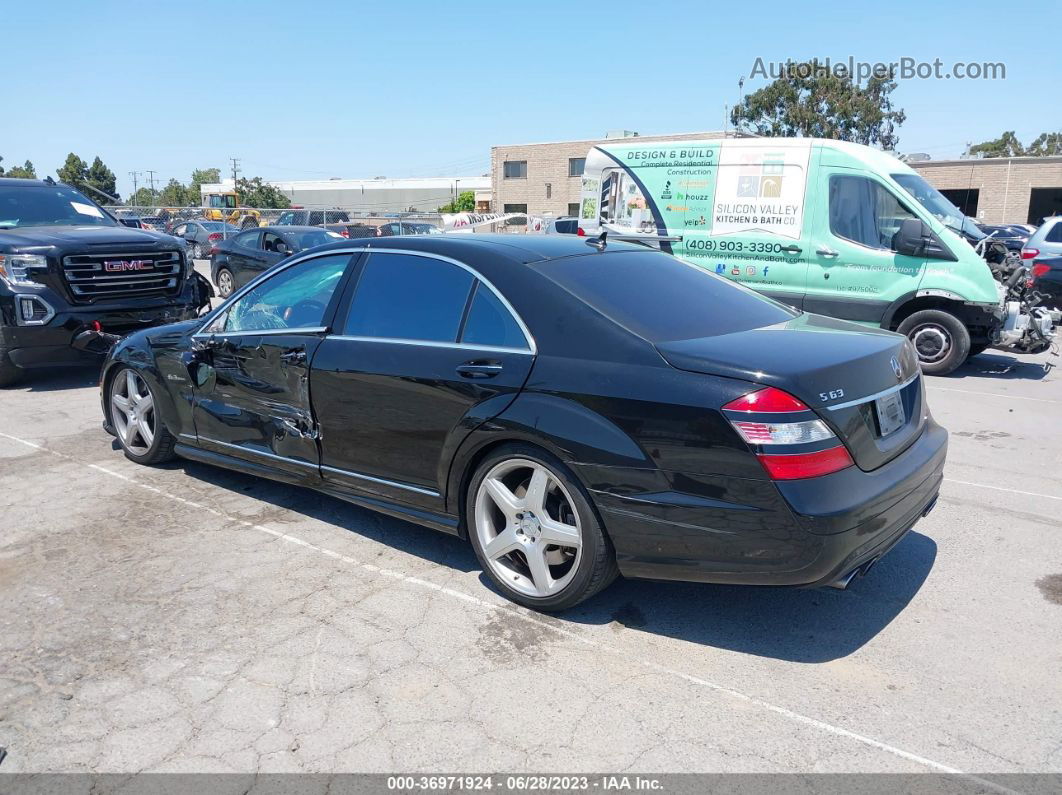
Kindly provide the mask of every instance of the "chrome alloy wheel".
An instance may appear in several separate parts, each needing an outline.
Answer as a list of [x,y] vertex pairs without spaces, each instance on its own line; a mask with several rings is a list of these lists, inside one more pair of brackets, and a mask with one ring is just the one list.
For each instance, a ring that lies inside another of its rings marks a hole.
[[235,287],[233,275],[227,269],[221,269],[217,275],[217,284],[220,297],[226,298],[232,293]]
[[475,500],[475,530],[480,546],[493,573],[515,590],[532,597],[544,597],[557,594],[571,582],[581,559],[583,543],[579,519],[572,498],[563,484],[543,465],[527,459],[514,458],[503,461],[492,468],[479,485]]
[[112,423],[124,446],[129,452],[139,456],[147,455],[154,442],[156,431],[156,417],[152,395],[145,381],[131,369],[127,369],[115,378],[110,388],[111,415]]

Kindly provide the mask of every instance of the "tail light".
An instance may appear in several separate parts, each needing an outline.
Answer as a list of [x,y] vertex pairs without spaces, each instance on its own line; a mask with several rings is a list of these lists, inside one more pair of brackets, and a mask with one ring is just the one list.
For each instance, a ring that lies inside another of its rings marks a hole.
[[208,234],[208,242],[212,243],[222,239],[224,237],[223,233],[217,232]]
[[215,246],[211,248],[209,252],[208,251],[209,256],[213,256],[219,253],[219,248]]
[[586,234],[585,230],[581,227],[577,227],[577,236],[585,236]]
[[1021,248],[1021,259],[1033,259],[1038,256],[1039,256],[1040,252],[1038,249],[1032,248]]
[[344,227],[339,233],[342,237],[350,239],[349,238],[349,231],[348,229]]
[[[730,402],[723,406],[724,414],[744,441],[751,446],[769,476],[774,480],[787,480],[817,477],[845,469],[854,463],[849,453],[830,428],[801,401],[783,390],[768,387],[747,394]],[[808,450],[809,445],[820,449]]]
[[1046,264],[1034,264],[1032,268],[1032,278],[1034,281],[1051,270],[1051,266]]

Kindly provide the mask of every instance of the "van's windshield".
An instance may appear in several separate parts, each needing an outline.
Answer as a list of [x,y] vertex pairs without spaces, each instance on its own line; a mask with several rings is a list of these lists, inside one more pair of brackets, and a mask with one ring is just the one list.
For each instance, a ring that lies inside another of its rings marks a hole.
[[890,175],[903,189],[945,225],[959,233],[978,241],[986,235],[949,200],[923,178],[916,174],[897,173]]

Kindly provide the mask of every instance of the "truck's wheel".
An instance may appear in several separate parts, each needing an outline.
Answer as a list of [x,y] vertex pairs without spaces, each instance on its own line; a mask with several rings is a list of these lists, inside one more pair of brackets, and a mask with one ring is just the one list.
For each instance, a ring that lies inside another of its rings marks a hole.
[[932,375],[944,375],[953,371],[967,359],[971,346],[969,332],[960,320],[946,311],[932,309],[915,312],[898,325],[897,331],[910,339],[916,351],[923,372]]
[[0,342],[0,388],[11,386],[20,380],[24,371],[12,363],[4,345]]
[[252,217],[247,217],[242,221],[241,225],[241,229],[251,229],[259,227],[260,224]]
[[989,343],[978,343],[971,345],[967,358],[973,357],[982,353],[989,348]]

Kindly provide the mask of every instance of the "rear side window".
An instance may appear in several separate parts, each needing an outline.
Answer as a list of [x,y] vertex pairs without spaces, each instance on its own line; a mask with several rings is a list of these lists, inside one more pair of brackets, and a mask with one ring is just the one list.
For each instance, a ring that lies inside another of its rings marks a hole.
[[653,343],[734,333],[788,321],[799,313],[753,291],[661,252],[625,250],[543,261],[533,267],[603,315],[637,335]]
[[497,347],[527,349],[527,342],[519,325],[511,313],[490,288],[481,282],[477,282],[476,291],[465,324],[461,339],[463,343]]
[[1062,242],[1062,222],[1056,222],[1052,228],[1047,233],[1045,237],[1045,242]]
[[432,258],[403,254],[375,254],[370,254],[359,277],[343,331],[345,335],[422,341],[455,342],[473,281],[471,273],[451,263]]
[[874,181],[863,177],[843,175],[831,175],[829,182],[829,210],[830,230],[833,235],[874,249],[892,250],[892,237],[899,229],[902,221],[916,217],[888,190]]
[[234,239],[234,243],[239,246],[244,248],[251,249],[257,248],[258,239],[260,232],[256,230],[237,235]]

